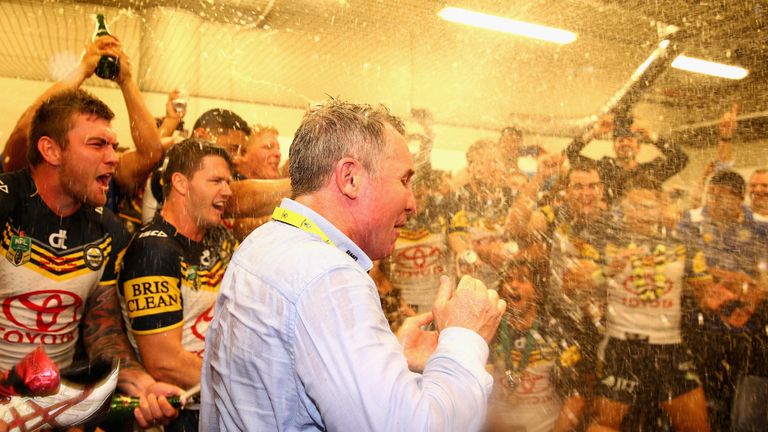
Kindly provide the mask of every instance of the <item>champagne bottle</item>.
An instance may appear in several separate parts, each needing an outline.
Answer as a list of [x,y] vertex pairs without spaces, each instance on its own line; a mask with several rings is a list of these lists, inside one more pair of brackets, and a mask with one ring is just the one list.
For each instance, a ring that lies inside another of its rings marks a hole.
[[[106,415],[104,421],[109,422],[119,422],[124,420],[127,418],[133,418],[133,412],[135,408],[139,407],[139,398],[118,394],[114,394],[110,402],[109,410]],[[179,409],[182,407],[180,396],[167,396],[166,398],[168,401],[174,408]]]
[[[95,74],[102,79],[114,80],[118,77],[120,70],[119,59],[115,56],[107,55],[103,55],[99,60],[95,70]],[[104,15],[102,14],[97,14],[97,27],[94,35],[94,39],[101,36],[110,35],[106,25]]]

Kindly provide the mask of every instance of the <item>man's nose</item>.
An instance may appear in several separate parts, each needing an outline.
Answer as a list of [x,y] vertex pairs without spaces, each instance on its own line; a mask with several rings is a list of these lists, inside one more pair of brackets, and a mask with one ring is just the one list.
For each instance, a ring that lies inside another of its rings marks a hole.
[[406,203],[406,207],[405,210],[407,215],[410,216],[414,215],[416,213],[417,207],[415,197],[411,188],[409,186],[408,191],[408,195]]

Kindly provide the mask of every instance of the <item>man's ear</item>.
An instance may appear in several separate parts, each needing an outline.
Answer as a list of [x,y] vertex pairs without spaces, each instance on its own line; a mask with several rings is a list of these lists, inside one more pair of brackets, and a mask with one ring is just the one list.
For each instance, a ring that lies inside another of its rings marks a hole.
[[336,186],[343,195],[350,199],[355,199],[359,196],[364,170],[361,163],[356,159],[349,157],[345,157],[337,162],[334,173],[334,178]]
[[58,142],[47,136],[42,136],[37,143],[38,150],[46,162],[51,165],[57,167],[61,165],[62,149]]
[[180,172],[173,173],[171,178],[172,188],[178,193],[183,196],[187,196],[189,188],[188,185],[188,178]]

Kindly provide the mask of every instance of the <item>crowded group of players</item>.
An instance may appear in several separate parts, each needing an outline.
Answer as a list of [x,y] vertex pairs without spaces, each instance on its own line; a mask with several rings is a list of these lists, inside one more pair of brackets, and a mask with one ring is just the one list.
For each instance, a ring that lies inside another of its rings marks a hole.
[[[767,319],[764,302],[768,270],[768,171],[758,169],[747,179],[732,169],[732,143],[737,127],[735,112],[724,114],[719,127],[718,158],[691,190],[696,199],[673,199],[663,185],[689,162],[682,147],[651,132],[625,112],[605,116],[560,153],[527,142],[521,128],[505,127],[497,140],[478,140],[466,151],[467,168],[457,173],[432,169],[429,154],[434,135],[429,112],[419,111],[416,116],[423,130],[405,138],[419,143],[415,172],[409,182],[418,209],[401,228],[392,256],[376,261],[370,273],[378,287],[384,313],[395,331],[406,317],[431,312],[441,275],[476,277],[506,301],[507,308],[492,344],[487,369],[495,377],[486,426],[488,431],[645,430],[747,430],[765,411],[758,396],[766,388],[765,347]],[[0,370],[8,370],[39,344],[61,368],[79,360],[121,359],[120,391],[144,398],[134,417],[140,427],[164,424],[167,431],[197,428],[197,415],[173,409],[164,398],[200,384],[206,333],[212,319],[218,289],[238,242],[269,219],[280,198],[292,194],[286,166],[282,165],[276,128],[250,125],[234,112],[219,108],[202,113],[182,138],[184,110],[174,106],[175,93],[170,94],[164,116],[156,120],[144,103],[119,40],[109,35],[90,41],[78,67],[36,99],[22,115],[5,146],[0,188],[0,212],[4,261],[0,259],[0,341]],[[110,124],[115,114],[102,102],[80,88],[103,54],[121,58],[122,69],[115,81],[124,95],[134,148],[121,152]],[[613,140],[614,156],[595,160],[581,154],[592,139]],[[636,159],[641,145],[656,146],[658,157],[641,163]]]

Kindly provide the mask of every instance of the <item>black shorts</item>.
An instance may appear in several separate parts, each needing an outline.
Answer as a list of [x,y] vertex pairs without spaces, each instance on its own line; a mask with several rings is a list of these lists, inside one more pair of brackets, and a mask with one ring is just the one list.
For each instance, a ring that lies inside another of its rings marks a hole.
[[646,339],[624,340],[606,336],[600,348],[598,365],[596,394],[618,402],[633,404],[639,401],[648,403],[668,401],[701,386],[700,381],[691,352],[681,344],[650,344]]

